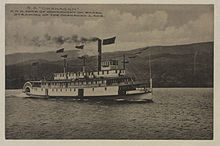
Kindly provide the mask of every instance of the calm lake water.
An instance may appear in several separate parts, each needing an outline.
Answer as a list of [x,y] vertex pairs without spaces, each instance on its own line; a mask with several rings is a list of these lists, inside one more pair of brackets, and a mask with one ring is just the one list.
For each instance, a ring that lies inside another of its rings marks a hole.
[[41,99],[25,98],[25,96],[21,94],[21,90],[6,90],[5,107],[6,105],[5,122],[5,133],[7,139],[142,139],[146,140],[161,139],[213,139],[213,88],[163,88],[159,89],[154,89],[154,96],[153,103],[141,103],[111,102],[103,100],[99,101],[90,100],[86,101],[79,101],[59,99]]

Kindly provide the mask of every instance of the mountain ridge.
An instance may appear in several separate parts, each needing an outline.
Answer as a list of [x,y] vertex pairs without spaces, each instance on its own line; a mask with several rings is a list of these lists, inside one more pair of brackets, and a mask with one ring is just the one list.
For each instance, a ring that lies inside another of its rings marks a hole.
[[[60,60],[60,54],[58,54],[54,51],[49,51],[45,52],[41,52],[33,53],[29,52],[23,53],[19,53],[7,54],[5,58],[6,65],[10,65],[20,63],[31,60],[35,60],[40,59],[50,61],[56,61]],[[214,42],[201,42],[199,43],[194,43],[179,45],[168,45],[164,46],[160,45],[156,46],[149,46],[141,48],[138,48],[127,51],[116,51],[119,52],[132,52],[144,50],[151,48],[151,49],[158,48],[169,48],[182,46],[180,47],[186,47],[192,45],[203,44],[212,43]],[[79,50],[69,50],[65,51],[65,54],[68,54],[68,59],[69,57],[75,59],[80,55],[77,53],[81,51]],[[105,52],[102,54],[110,54],[115,52]]]

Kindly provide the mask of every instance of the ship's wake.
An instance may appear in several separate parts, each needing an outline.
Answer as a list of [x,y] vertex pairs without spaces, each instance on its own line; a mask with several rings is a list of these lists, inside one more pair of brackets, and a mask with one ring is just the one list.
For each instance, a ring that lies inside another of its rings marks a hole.
[[116,102],[121,103],[153,103],[153,100],[137,99],[132,100],[130,99],[122,99],[118,98],[120,99],[115,99]]
[[115,103],[125,104],[140,103],[140,104],[147,103],[153,103],[153,100],[137,99],[128,99],[118,98],[112,99],[104,98],[106,99],[101,98],[103,99],[97,98],[71,98],[63,97],[43,98],[27,97],[24,98],[34,99],[45,100],[54,101],[71,102],[80,102],[85,103],[83,102],[100,103],[108,104]]
[[8,98],[24,98],[28,96],[24,93],[15,91],[7,92],[6,90],[5,97]]

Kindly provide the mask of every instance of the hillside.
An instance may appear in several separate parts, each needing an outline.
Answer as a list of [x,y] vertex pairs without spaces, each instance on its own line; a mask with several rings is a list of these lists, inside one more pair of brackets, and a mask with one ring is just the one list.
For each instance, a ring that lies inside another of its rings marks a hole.
[[[60,54],[58,54],[54,51],[49,51],[51,52],[35,53],[18,53],[6,55],[6,65],[11,65],[15,64],[28,62],[32,60],[40,60],[55,61],[60,60]],[[74,50],[70,51],[65,51],[65,53],[69,54],[70,59],[71,58],[75,58],[76,59],[78,55],[78,50]]]
[[[213,87],[213,42],[206,42],[204,43],[198,43],[185,45],[169,46],[156,46],[141,48],[129,51],[112,52],[108,53],[103,53],[103,60],[112,59],[116,59],[121,60],[124,53],[126,58],[129,62],[126,66],[127,73],[132,76],[136,77],[137,81],[143,81],[149,79],[148,66],[148,57],[151,53],[152,73],[153,79],[153,83],[154,87]],[[55,54],[47,52],[45,53],[39,53],[31,54],[32,57],[28,56],[28,54],[13,54],[9,56],[6,56],[6,88],[22,88],[25,81],[35,79],[42,79],[43,77],[47,79],[52,79],[52,74],[55,72],[63,72],[63,61]],[[82,62],[81,60],[77,59],[77,52],[68,52],[72,58],[68,60],[68,71],[80,71]],[[88,56],[86,62],[86,71],[92,71],[96,70],[97,56]],[[38,66],[32,66],[31,64],[36,61],[40,62]],[[195,69],[194,68],[194,57],[196,56]],[[12,55],[14,55],[16,59],[13,59]]]

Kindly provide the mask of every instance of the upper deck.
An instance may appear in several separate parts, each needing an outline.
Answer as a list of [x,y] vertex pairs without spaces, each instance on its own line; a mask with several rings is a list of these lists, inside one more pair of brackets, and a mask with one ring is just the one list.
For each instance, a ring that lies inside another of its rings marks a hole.
[[100,87],[104,86],[104,87],[108,86],[123,85],[133,84],[133,79],[129,77],[123,76],[124,77],[114,78],[96,78],[92,79],[86,78],[82,79],[68,80],[48,80],[34,81],[30,81],[32,87],[41,87],[46,88],[44,87],[51,88],[59,88],[80,87],[82,88],[87,87]]
[[125,76],[125,70],[119,69],[115,69],[117,70],[105,70],[94,72],[75,72],[59,73],[54,73],[54,80],[63,80],[72,79],[76,79],[91,78],[89,79],[96,78],[109,78],[116,77]]

